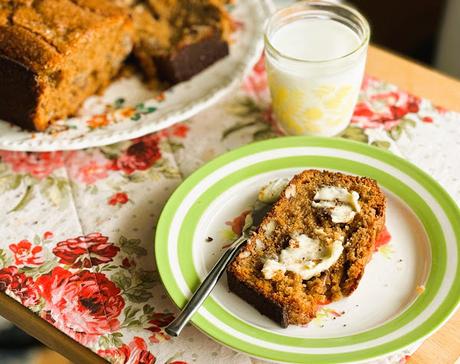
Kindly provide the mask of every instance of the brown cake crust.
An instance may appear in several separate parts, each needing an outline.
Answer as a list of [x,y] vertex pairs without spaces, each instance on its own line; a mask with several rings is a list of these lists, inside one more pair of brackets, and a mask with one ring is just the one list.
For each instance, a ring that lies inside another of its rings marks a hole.
[[[384,226],[385,216],[386,198],[374,180],[368,178],[315,170],[307,170],[295,176],[289,184],[296,186],[296,196],[288,198],[285,191],[265,218],[256,233],[242,249],[240,253],[229,266],[227,273],[230,289],[251,304],[262,313],[285,327],[289,324],[305,324],[314,318],[320,305],[348,296],[356,289],[363,274],[365,266],[371,257],[377,236]],[[343,237],[344,250],[340,258],[330,269],[304,282],[299,275],[289,271],[284,274],[278,271],[272,279],[266,279],[261,272],[265,259],[279,255],[280,251],[286,247],[290,239],[290,235],[295,232],[304,233],[309,237],[331,242]],[[361,210],[349,224],[334,224],[327,213],[312,207],[311,203],[317,190],[324,186],[334,186],[343,187],[359,193]],[[268,238],[263,226],[274,220],[276,227]],[[271,303],[263,305],[263,300]]]
[[[85,98],[105,87],[120,68],[123,61],[132,48],[133,38],[132,24],[128,15],[123,9],[116,7],[108,0],[44,0],[37,1],[20,0],[14,0],[0,3],[0,53],[2,65],[0,88],[0,118],[8,121],[12,121],[24,127],[43,131],[52,121],[75,113]],[[9,87],[16,83],[13,93]],[[16,109],[24,109],[20,111],[12,110],[12,103]]]

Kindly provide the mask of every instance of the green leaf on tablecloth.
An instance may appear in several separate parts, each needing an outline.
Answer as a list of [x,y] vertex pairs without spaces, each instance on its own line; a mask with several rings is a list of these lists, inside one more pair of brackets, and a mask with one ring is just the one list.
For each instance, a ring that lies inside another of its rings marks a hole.
[[0,177],[0,193],[1,193],[17,189],[21,184],[23,175],[17,174],[9,174]]
[[34,244],[39,245],[43,244],[42,243],[42,241],[41,237],[37,234],[36,234],[33,239]]
[[134,272],[134,276],[136,280],[141,282],[143,283],[141,283],[144,288],[152,288],[154,284],[154,283],[158,282],[159,279],[158,274],[156,271],[152,271],[144,270],[139,270]]
[[47,177],[40,185],[40,191],[55,207],[62,206],[64,201],[66,201],[68,193],[67,187],[69,183],[63,179],[58,179],[51,177]]
[[376,140],[371,143],[371,145],[372,145],[382,149],[387,150],[390,148],[391,144],[391,143],[387,141],[377,140]]
[[126,307],[124,311],[123,312],[125,317],[124,322],[132,320],[140,311],[139,309],[136,309],[131,306],[127,306],[129,307]]
[[362,128],[354,126],[348,126],[339,136],[346,139],[347,139],[368,143],[368,137],[367,135]]
[[4,249],[0,249],[0,267],[2,268],[10,265],[10,263],[12,259],[9,257]]
[[123,345],[123,340],[122,342],[121,337],[123,337],[122,333],[116,332],[117,333],[109,334],[100,337],[98,341],[98,345],[100,349],[113,349],[113,347],[119,347]]
[[[131,183],[132,182],[136,183],[143,182],[146,180],[146,176],[141,172],[135,172],[135,173],[128,175],[123,176],[128,179]],[[151,170],[150,168],[149,170]]]
[[401,136],[403,132],[405,132],[408,127],[414,128],[418,124],[414,120],[406,118],[403,118],[398,124],[394,126],[389,130],[387,132],[390,137],[394,140],[398,140]]
[[258,124],[258,121],[252,121],[250,122],[242,123],[238,123],[224,130],[221,137],[221,141],[225,139],[232,134],[243,129],[254,126]]
[[45,274],[49,272],[58,265],[58,263],[57,259],[47,259],[44,264],[43,264],[39,266],[37,272],[38,270],[39,275],[41,275]]
[[142,309],[144,314],[147,315],[148,315],[154,312],[154,307],[148,304],[147,304],[145,305],[144,305]]
[[254,117],[254,116],[259,117],[263,110],[252,98],[248,97],[239,98],[233,102],[229,103],[225,108],[232,114],[243,118]]
[[179,150],[184,148],[184,145],[182,143],[178,142],[176,142],[169,140],[169,144],[172,152],[177,152]]
[[400,125],[404,125],[405,127],[408,126],[412,127],[416,127],[417,123],[416,121],[408,118],[403,118],[400,123]]
[[141,325],[141,321],[139,320],[133,320],[129,322],[128,322],[125,327],[128,328],[136,327],[140,327]]
[[124,291],[129,289],[131,287],[132,281],[131,277],[130,277],[124,273],[126,272],[120,270],[120,271],[115,272],[111,277],[111,279],[120,289]]
[[125,292],[125,295],[131,302],[136,303],[144,303],[153,296],[152,293],[143,289],[137,289],[127,292]]
[[106,336],[101,336],[98,341],[98,344],[99,348],[104,349],[108,349],[111,345],[111,340]]
[[15,207],[8,211],[8,213],[20,211],[21,210],[28,205],[28,203],[32,200],[33,196],[33,187],[32,185],[28,185],[24,193],[19,201],[16,205]]
[[399,125],[395,125],[395,126],[391,128],[391,129],[387,131],[388,135],[395,141],[399,139],[403,131],[403,128]]
[[36,278],[41,275],[49,273],[50,271],[58,265],[58,260],[55,258],[47,257],[47,258],[43,264],[39,266],[24,266],[20,268],[25,274],[31,277]]
[[253,140],[257,141],[262,140],[264,140],[276,137],[276,134],[272,131],[270,127],[256,131],[253,135]]
[[173,178],[180,178],[180,172],[178,169],[166,164],[164,164],[158,171],[160,174],[166,178],[172,179]]
[[147,255],[147,251],[144,247],[140,246],[142,240],[138,239],[128,239],[123,236],[121,236],[119,241],[121,249],[123,252],[129,255],[133,255],[134,254],[138,256],[143,256]]

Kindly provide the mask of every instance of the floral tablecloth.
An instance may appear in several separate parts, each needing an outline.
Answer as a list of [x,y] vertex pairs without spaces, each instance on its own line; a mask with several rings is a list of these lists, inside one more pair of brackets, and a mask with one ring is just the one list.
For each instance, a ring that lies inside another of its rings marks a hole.
[[[1,194],[0,227],[0,289],[66,334],[113,363],[251,363],[255,360],[217,344],[191,326],[187,327],[180,338],[171,338],[162,330],[178,312],[167,296],[155,268],[153,248],[154,228],[165,201],[186,176],[207,161],[224,152],[249,142],[283,135],[274,120],[271,111],[264,68],[261,60],[242,86],[218,104],[188,121],[152,135],[104,147],[68,152],[33,153],[0,151],[0,190]],[[356,140],[389,150],[411,161],[435,177],[459,203],[460,199],[460,159],[460,115],[433,106],[430,102],[408,94],[393,86],[372,78],[366,78],[351,124],[342,137]],[[400,360],[400,355],[388,361]]]

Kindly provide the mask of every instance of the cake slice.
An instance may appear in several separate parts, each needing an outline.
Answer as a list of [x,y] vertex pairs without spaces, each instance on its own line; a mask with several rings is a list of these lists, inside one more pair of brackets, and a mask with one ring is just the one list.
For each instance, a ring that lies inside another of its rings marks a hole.
[[133,27],[128,13],[123,9],[113,5],[110,0],[11,0],[0,2],[0,119],[13,122],[27,129],[44,130],[52,121],[74,114],[85,99],[107,85],[113,76],[117,74],[124,60],[133,48]]
[[[376,238],[384,226],[385,218],[386,197],[373,179],[317,170],[306,170],[293,178],[284,189],[255,233],[227,269],[228,284],[230,289],[261,312],[282,326],[306,324],[313,319],[319,306],[349,295],[356,289],[374,249]],[[269,194],[262,190],[259,198],[263,200],[274,196]]]
[[222,58],[228,55],[229,51],[228,43],[231,30],[231,22],[222,0],[145,0],[133,4],[132,15],[136,31],[136,42],[134,50],[134,54],[139,61],[145,74],[149,79],[156,78],[174,84],[187,80]]

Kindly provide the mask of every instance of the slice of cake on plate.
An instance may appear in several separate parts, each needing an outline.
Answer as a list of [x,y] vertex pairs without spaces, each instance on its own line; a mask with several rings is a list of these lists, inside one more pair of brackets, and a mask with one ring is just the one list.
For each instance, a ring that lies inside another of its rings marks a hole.
[[[377,236],[384,226],[385,218],[386,198],[375,181],[371,179],[324,171],[307,170],[295,176],[290,182],[275,181],[260,192],[259,199],[266,202],[272,202],[280,196],[255,233],[229,267],[227,273],[229,288],[261,312],[282,326],[306,324],[313,319],[319,306],[351,294],[357,287],[373,251]],[[275,191],[281,189],[281,193]]]

